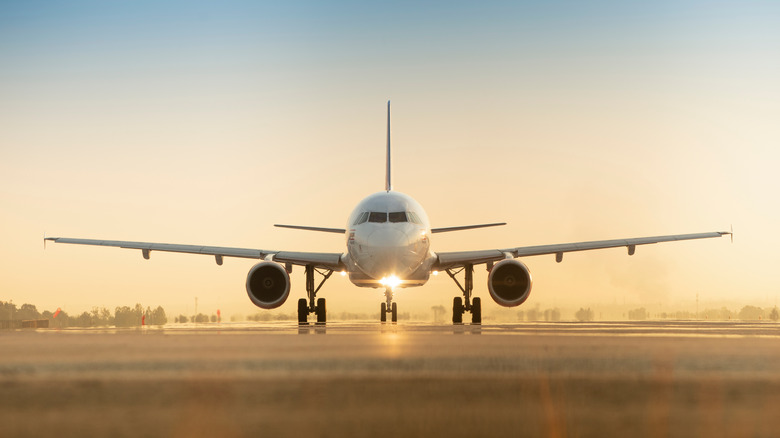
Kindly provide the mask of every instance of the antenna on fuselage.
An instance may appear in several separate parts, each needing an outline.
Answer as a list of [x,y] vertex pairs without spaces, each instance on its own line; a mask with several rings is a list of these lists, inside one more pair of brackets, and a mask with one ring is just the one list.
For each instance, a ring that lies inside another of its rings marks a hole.
[[391,176],[391,150],[390,127],[390,102],[388,99],[387,106],[387,145],[386,168],[386,191],[392,191]]

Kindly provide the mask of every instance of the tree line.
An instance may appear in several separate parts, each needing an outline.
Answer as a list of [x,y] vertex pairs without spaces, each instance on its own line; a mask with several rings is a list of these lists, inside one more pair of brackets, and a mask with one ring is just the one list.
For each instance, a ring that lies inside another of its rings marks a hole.
[[147,325],[165,325],[168,321],[165,310],[160,306],[154,309],[137,304],[133,307],[126,306],[116,307],[113,313],[108,309],[95,307],[78,315],[70,315],[65,311],[58,309],[54,311],[46,310],[40,313],[34,304],[23,304],[18,308],[14,303],[0,301],[0,320],[37,320],[44,319],[49,320],[49,327],[54,328],[81,327],[99,327],[103,326],[128,327]]
[[[716,320],[767,320],[776,321],[780,320],[780,312],[776,306],[772,308],[763,308],[751,305],[747,305],[742,307],[739,311],[733,311],[725,307],[717,309],[706,309],[699,313],[687,311],[662,312],[655,316],[660,319],[678,319],[682,320],[687,319]],[[633,320],[644,320],[652,318],[650,314],[645,308],[638,308],[628,311],[628,319]]]

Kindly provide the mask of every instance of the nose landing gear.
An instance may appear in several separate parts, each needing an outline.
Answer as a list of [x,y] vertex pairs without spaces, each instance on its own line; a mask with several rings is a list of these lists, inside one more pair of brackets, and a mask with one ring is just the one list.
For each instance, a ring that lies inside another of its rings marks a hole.
[[393,296],[392,287],[388,286],[387,285],[385,293],[386,298],[386,302],[381,303],[380,310],[380,321],[384,323],[387,319],[387,314],[390,313],[391,315],[391,323],[397,323],[397,303],[392,301]]

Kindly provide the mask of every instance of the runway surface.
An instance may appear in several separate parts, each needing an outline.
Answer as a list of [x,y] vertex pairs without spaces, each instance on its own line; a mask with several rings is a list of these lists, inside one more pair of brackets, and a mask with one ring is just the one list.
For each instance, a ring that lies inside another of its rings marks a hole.
[[704,322],[585,323],[533,323],[498,325],[382,324],[369,322],[300,327],[291,323],[199,325],[172,325],[161,328],[126,329],[0,330],[0,436],[40,436],[54,433],[60,436],[380,436],[452,436],[777,436],[780,432],[780,325],[769,323]]

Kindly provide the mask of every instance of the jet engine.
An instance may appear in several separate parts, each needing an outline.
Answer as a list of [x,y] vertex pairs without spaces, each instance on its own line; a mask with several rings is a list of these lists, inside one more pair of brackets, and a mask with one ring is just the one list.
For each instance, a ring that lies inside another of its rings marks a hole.
[[494,265],[488,276],[488,286],[489,292],[494,301],[500,305],[506,307],[514,307],[519,305],[526,301],[530,294],[532,283],[531,275],[527,267],[520,261],[513,259],[507,259],[501,261]]
[[246,286],[247,292],[250,299],[256,306],[265,309],[273,309],[279,307],[285,302],[289,295],[290,289],[290,278],[284,267],[276,263],[266,261],[254,265],[250,270],[247,277]]

